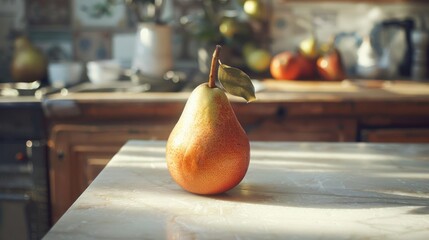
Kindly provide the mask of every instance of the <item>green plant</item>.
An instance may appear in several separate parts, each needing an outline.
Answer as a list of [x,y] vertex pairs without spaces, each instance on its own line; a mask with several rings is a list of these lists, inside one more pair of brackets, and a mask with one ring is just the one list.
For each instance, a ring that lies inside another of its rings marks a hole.
[[[201,11],[190,14],[181,18],[181,22],[188,33],[199,42],[202,47],[208,46],[209,47],[218,44],[223,45],[226,53],[224,61],[229,64],[245,67],[254,72],[266,72],[267,67],[259,68],[254,66],[254,61],[245,61],[244,46],[249,43],[253,44],[256,50],[262,50],[267,51],[269,35],[266,31],[268,22],[266,16],[266,2],[261,0],[201,0]],[[259,62],[258,54],[251,57]],[[253,8],[245,7],[252,3]],[[270,60],[270,57],[265,58]]]

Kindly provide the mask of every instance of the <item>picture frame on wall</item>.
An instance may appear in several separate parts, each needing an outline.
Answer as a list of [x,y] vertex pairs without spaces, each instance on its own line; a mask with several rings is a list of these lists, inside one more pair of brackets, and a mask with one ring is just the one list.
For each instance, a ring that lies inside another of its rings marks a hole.
[[125,27],[128,25],[128,21],[126,11],[125,1],[103,0],[93,0],[89,1],[85,0],[73,0],[73,24],[74,28],[108,28],[108,29]]
[[71,0],[26,0],[26,13],[27,23],[29,27],[58,27],[56,28],[65,27],[70,27],[71,17]]

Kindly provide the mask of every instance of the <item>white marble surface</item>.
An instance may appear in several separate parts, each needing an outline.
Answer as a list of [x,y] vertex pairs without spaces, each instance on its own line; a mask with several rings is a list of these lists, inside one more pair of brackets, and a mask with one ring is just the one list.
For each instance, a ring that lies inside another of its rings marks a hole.
[[373,145],[354,143],[251,143],[251,161],[248,173],[240,185],[227,193],[211,197],[194,195],[184,191],[173,182],[169,175],[164,158],[165,142],[129,141],[96,179],[44,238],[45,240],[56,239],[429,239],[429,145],[415,145],[383,144]]

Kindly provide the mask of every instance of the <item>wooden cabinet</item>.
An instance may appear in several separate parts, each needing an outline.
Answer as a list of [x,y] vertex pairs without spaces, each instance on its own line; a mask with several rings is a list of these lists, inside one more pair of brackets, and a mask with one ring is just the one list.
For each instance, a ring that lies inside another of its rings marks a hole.
[[172,124],[164,123],[153,124],[149,126],[134,124],[105,124],[59,124],[54,126],[51,131],[49,144],[50,146],[50,172],[52,215],[53,222],[56,222],[62,215],[89,185],[114,155],[127,140],[132,139],[167,139],[168,135],[172,128]]
[[322,118],[310,118],[300,117],[302,118],[283,119],[269,118],[257,125],[244,126],[248,135],[250,140],[255,141],[312,141],[335,142],[352,142],[356,141],[357,125],[356,121],[352,119]]
[[362,141],[366,142],[389,143],[429,143],[429,128],[399,128],[395,129],[367,129],[362,131]]

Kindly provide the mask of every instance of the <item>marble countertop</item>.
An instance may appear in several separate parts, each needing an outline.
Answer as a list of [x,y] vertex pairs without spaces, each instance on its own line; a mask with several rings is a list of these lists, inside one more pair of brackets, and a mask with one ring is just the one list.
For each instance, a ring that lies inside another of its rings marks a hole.
[[57,239],[428,239],[429,233],[429,145],[419,144],[314,143],[252,142],[250,167],[246,176],[239,186],[224,194],[215,196],[200,196],[186,192],[173,182],[166,168],[165,159],[165,141],[129,141],[110,162],[97,178],[47,234],[44,240]]

